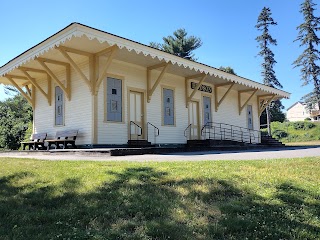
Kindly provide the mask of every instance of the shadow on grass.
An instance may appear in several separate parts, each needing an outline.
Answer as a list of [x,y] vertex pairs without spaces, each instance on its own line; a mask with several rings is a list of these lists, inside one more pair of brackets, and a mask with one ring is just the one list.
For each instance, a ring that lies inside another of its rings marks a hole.
[[[246,238],[251,239],[318,239],[320,231],[318,217],[320,213],[319,196],[315,196],[303,189],[288,183],[277,186],[277,191],[271,199],[266,199],[247,190],[236,187],[234,183],[219,179],[208,178],[173,180],[165,173],[148,167],[143,168],[128,168],[121,172],[107,172],[108,176],[113,174],[114,180],[104,183],[98,188],[91,192],[82,193],[78,191],[82,186],[82,179],[72,178],[65,179],[60,185],[49,185],[45,187],[35,187],[44,183],[37,182],[37,177],[30,172],[22,172],[0,179],[0,239],[242,239]],[[17,182],[22,182],[28,178],[33,179],[32,183],[17,186]]]

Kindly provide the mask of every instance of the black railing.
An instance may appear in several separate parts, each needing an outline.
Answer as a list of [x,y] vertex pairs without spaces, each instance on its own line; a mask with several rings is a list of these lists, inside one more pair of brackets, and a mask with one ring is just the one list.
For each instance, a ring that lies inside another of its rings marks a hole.
[[208,139],[223,140],[227,140],[248,143],[260,143],[261,141],[261,132],[259,131],[246,128],[228,124],[222,123],[208,122],[202,127],[201,131],[201,135]]
[[156,143],[156,137],[160,135],[160,133],[159,128],[152,124],[153,123],[147,122],[147,140],[148,142],[149,132],[149,126],[153,127],[153,131],[154,135],[153,134],[154,139],[154,143]]
[[[184,131],[184,135],[187,139],[188,140],[190,138],[191,134],[191,128],[192,124],[189,124],[185,130]],[[187,136],[187,134],[188,130],[189,132]]]
[[132,126],[138,127],[140,130],[140,132],[141,133],[137,134],[137,139],[135,140],[138,140],[138,137],[141,136],[142,136],[143,131],[141,126],[140,126],[133,121],[130,121],[130,140],[132,140],[132,134],[133,136],[132,131]]

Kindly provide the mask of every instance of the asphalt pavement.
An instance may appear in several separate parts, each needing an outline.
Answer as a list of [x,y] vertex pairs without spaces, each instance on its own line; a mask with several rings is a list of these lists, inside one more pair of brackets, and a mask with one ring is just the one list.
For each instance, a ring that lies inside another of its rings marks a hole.
[[108,153],[104,153],[102,149],[96,150],[81,150],[69,152],[67,151],[61,151],[57,152],[53,151],[48,152],[46,151],[16,151],[0,152],[0,161],[2,157],[23,158],[45,160],[76,160],[99,161],[133,161],[137,162],[156,161],[195,161],[218,160],[260,160],[286,158],[316,157],[320,157],[320,146],[307,146],[305,147],[291,147],[270,149],[252,150],[222,151],[185,152],[180,153],[160,154],[133,155],[125,156],[112,156]]

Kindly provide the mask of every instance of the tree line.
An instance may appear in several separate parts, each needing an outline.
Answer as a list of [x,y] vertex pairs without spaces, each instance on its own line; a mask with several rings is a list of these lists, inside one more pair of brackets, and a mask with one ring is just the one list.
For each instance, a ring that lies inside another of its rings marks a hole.
[[26,135],[28,134],[30,138],[30,133],[32,133],[32,125],[33,113],[32,108],[25,98],[20,94],[16,94],[16,95],[3,101],[0,101],[0,148],[17,150],[20,146],[20,142],[25,139]]

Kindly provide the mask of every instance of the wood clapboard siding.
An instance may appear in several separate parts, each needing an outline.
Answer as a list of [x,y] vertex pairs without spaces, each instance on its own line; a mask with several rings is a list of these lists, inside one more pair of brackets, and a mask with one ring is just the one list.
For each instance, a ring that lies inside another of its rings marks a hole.
[[[105,85],[104,81],[100,86],[97,97],[97,144],[126,144],[128,140],[128,89],[140,89],[145,92],[144,98],[145,110],[145,125],[149,122],[158,127],[160,131],[160,136],[154,138],[153,127],[149,127],[149,141],[159,144],[178,143],[185,143],[184,131],[188,124],[188,108],[186,108],[185,79],[182,77],[166,73],[158,86],[152,95],[150,103],[146,102],[147,79],[146,68],[136,65],[114,60],[108,71],[111,77],[123,79],[122,83],[123,109],[122,122],[115,122],[105,121],[106,104],[105,93]],[[71,67],[71,102],[65,98],[64,108],[65,112],[64,126],[55,126],[54,121],[55,120],[54,91],[55,84],[52,80],[52,104],[50,107],[44,97],[38,90],[36,94],[35,122],[35,132],[48,132],[48,139],[55,137],[56,131],[72,129],[79,129],[79,135],[77,139],[77,144],[92,144],[93,104],[93,98],[88,87]],[[202,128],[203,122],[203,96],[209,96],[211,99],[211,104],[212,122],[225,123],[245,127],[247,127],[247,112],[245,107],[239,117],[238,100],[238,92],[232,89],[220,106],[218,112],[215,112],[213,93],[209,94],[198,91],[194,96],[193,100],[198,101],[200,114],[199,119]],[[163,88],[173,89],[174,94],[174,125],[163,125]],[[254,129],[259,129],[259,121],[256,97],[253,97],[249,103],[253,108],[253,119]],[[87,77],[89,75],[88,62],[86,61],[79,65]],[[153,70],[151,76],[153,83],[158,77],[161,71]],[[40,86],[46,89],[46,81],[39,81]],[[107,59],[101,58],[100,71]],[[242,103],[251,94],[243,94]],[[225,90],[219,88],[218,94],[221,97]],[[64,78],[64,72],[60,72],[57,76],[62,79]],[[195,80],[188,81],[189,96],[192,91],[190,87],[190,81],[197,81]],[[213,87],[214,86],[208,83],[203,84]]]
[[[185,106],[185,90],[184,78],[170,74],[165,74],[163,79],[153,94],[150,102],[147,106],[148,116],[147,120],[156,126],[160,129],[160,135],[155,139],[153,134],[153,130],[154,129],[150,128],[149,136],[149,140],[152,142],[156,141],[157,144],[172,143],[185,143],[186,139],[184,136],[184,130],[188,125],[188,110]],[[163,125],[163,104],[162,106],[163,98],[163,88],[173,89],[174,95],[174,113],[175,117],[174,121],[175,125]],[[160,72],[158,71],[153,71],[152,79],[156,79]]]
[[[55,101],[54,88],[56,85],[54,81],[52,81],[52,104],[50,107],[44,96],[38,91],[36,91],[36,103],[34,116],[35,132],[48,132],[48,139],[53,139],[57,131],[61,131],[73,129],[79,130],[79,134],[77,138],[76,144],[90,144],[91,142],[92,113],[91,109],[92,105],[92,98],[88,87],[71,67],[71,102],[64,96],[64,126],[55,126]],[[88,75],[88,65],[85,61],[83,64],[80,64],[81,69]],[[65,81],[65,74],[64,71],[56,74],[59,79]],[[46,80],[42,81],[39,81],[39,85],[45,89],[47,85]]]
[[[233,90],[232,89],[226,98],[222,103],[219,108],[218,112],[213,111],[213,122],[226,123],[247,128],[247,111],[246,107],[242,110],[241,114],[239,117],[238,100],[238,95],[237,91]],[[259,121],[257,103],[256,97],[255,97],[250,100],[248,104],[252,105],[253,115],[253,124],[255,130],[259,129],[260,122]],[[219,90],[220,94],[224,90]]]
[[[122,122],[117,122],[105,121],[105,109],[106,105],[105,101],[105,91],[106,91],[104,82],[101,85],[98,94],[98,124],[97,128],[98,136],[98,144],[126,144],[128,140],[128,98],[128,87],[133,88],[146,89],[146,78],[145,69],[135,65],[123,63],[118,61],[114,61],[110,66],[109,75],[116,79],[118,77],[123,79],[122,86],[123,113],[122,118],[123,118]],[[104,62],[102,58],[101,64],[102,66]]]

